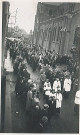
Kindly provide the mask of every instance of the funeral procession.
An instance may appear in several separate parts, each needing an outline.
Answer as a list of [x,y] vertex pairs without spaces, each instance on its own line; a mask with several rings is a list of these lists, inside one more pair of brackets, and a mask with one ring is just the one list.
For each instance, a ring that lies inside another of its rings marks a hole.
[[65,133],[69,134],[70,133],[74,133],[79,134],[79,116],[80,94],[80,49],[80,3],[74,2],[45,2],[41,2],[30,0],[31,1],[21,0],[11,1],[7,1],[1,2],[2,8],[2,29],[1,60],[1,100],[0,105],[1,107],[0,112],[1,116],[0,125],[0,132],[3,133],[61,133]]

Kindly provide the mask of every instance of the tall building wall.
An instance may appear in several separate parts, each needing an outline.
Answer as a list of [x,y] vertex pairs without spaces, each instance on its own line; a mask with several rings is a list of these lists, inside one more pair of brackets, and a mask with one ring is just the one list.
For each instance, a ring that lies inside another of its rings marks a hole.
[[4,132],[4,121],[5,107],[5,90],[6,80],[6,76],[4,70],[4,64],[7,53],[6,55],[7,52],[6,47],[6,42],[5,38],[6,40],[6,35],[8,27],[9,13],[9,2],[2,2],[2,38],[1,53],[1,104],[0,102],[1,106],[0,112],[1,116],[1,120],[0,118],[1,122],[0,120],[1,125],[0,126],[1,132]]
[[[74,15],[72,19],[71,28],[71,30],[69,39],[68,52],[72,46],[75,46],[74,42],[75,32],[76,28],[79,27],[80,27],[80,11]],[[80,5],[79,4],[79,6],[80,6]]]
[[[79,13],[75,13],[75,11],[80,10],[80,3],[57,3],[55,6],[55,4],[50,5],[51,3],[46,5],[46,3],[41,3],[37,4],[39,5],[39,10],[38,9],[37,7],[38,13],[38,17],[36,13],[36,20],[38,19],[39,21],[40,22],[35,25],[36,26],[35,28],[37,28],[38,25],[38,28],[36,32],[35,40],[37,39],[36,45],[39,44],[42,46],[44,47],[42,48],[48,50],[52,50],[54,49],[56,53],[63,54],[70,54],[70,50],[73,44],[75,29],[76,25],[79,25],[80,23],[80,17]],[[52,15],[49,15],[49,11],[52,10]],[[46,14],[47,14],[49,18],[46,21]],[[38,11],[43,11],[41,13],[42,17],[41,19],[40,12]],[[35,33],[35,29],[34,28],[34,31]],[[43,8],[44,6],[44,10]]]
[[6,39],[5,39],[8,27],[9,13],[9,2],[3,2],[2,5],[2,65],[1,63],[2,74],[3,76],[4,63],[6,55],[7,51],[6,53]]

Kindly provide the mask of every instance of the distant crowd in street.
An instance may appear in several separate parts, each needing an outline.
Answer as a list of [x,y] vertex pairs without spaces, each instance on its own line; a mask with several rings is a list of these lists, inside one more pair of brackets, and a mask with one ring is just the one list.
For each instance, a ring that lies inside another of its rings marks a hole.
[[[13,42],[9,40],[7,42],[7,49],[11,50],[10,51],[10,56],[13,62],[14,73],[17,75],[17,80],[15,89],[16,93],[16,96],[23,94],[25,98],[26,103],[25,101],[26,110],[27,112],[31,112],[30,117],[32,117],[32,120],[36,123],[42,118],[45,116],[44,120],[39,123],[42,124],[49,119],[50,119],[53,114],[60,114],[60,110],[63,97],[64,98],[68,98],[68,97],[70,93],[73,88],[75,80],[77,80],[76,78],[78,77],[79,69],[78,63],[74,61],[73,57],[69,55],[60,55],[56,53],[55,54],[55,50],[51,51],[44,50],[39,46],[32,46],[28,45],[24,42],[20,41],[16,41],[16,40]],[[30,73],[28,73],[27,68],[27,63],[30,65],[34,73],[37,69],[40,74],[39,90],[37,90],[36,84],[30,78]],[[44,104],[44,107],[41,111],[40,104],[40,92],[42,92],[46,101],[46,104]],[[33,116],[36,116],[36,120],[34,119],[35,117]]]

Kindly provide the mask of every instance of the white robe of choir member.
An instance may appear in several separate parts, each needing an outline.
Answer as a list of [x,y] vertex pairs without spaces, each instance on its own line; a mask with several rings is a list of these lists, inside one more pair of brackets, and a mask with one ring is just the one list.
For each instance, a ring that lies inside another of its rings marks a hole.
[[61,108],[62,100],[62,94],[60,93],[56,93],[56,108]]
[[55,80],[53,84],[53,88],[54,92],[57,92],[59,89],[61,92],[61,82],[58,80],[59,81]]
[[28,111],[29,110],[31,106],[32,96],[32,91],[30,89],[27,93],[27,97],[26,104],[26,111]]
[[63,87],[65,91],[66,92],[70,92],[71,88],[71,79],[67,79],[67,77],[64,81],[64,86]]
[[49,90],[51,90],[51,83],[49,82],[45,82],[44,85],[44,91]]

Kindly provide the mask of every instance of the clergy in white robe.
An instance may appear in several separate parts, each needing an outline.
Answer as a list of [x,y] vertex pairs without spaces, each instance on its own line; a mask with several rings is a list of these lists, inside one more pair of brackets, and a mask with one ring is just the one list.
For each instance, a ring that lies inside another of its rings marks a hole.
[[32,91],[30,89],[27,93],[26,106],[26,111],[29,111],[31,106],[32,98]]
[[56,113],[60,113],[60,110],[62,102],[62,95],[59,90],[56,94]]
[[61,83],[59,79],[57,77],[53,84],[53,91],[56,92],[59,90],[61,91]]
[[51,90],[51,82],[50,84],[49,80],[48,78],[44,84],[44,91],[49,90]]
[[69,96],[69,95],[71,88],[71,81],[70,77],[66,77],[68,78],[65,78],[63,87],[64,89],[65,96]]
[[77,115],[78,114],[79,117],[79,111],[80,99],[80,90],[78,90],[75,95],[74,106],[74,111]]

